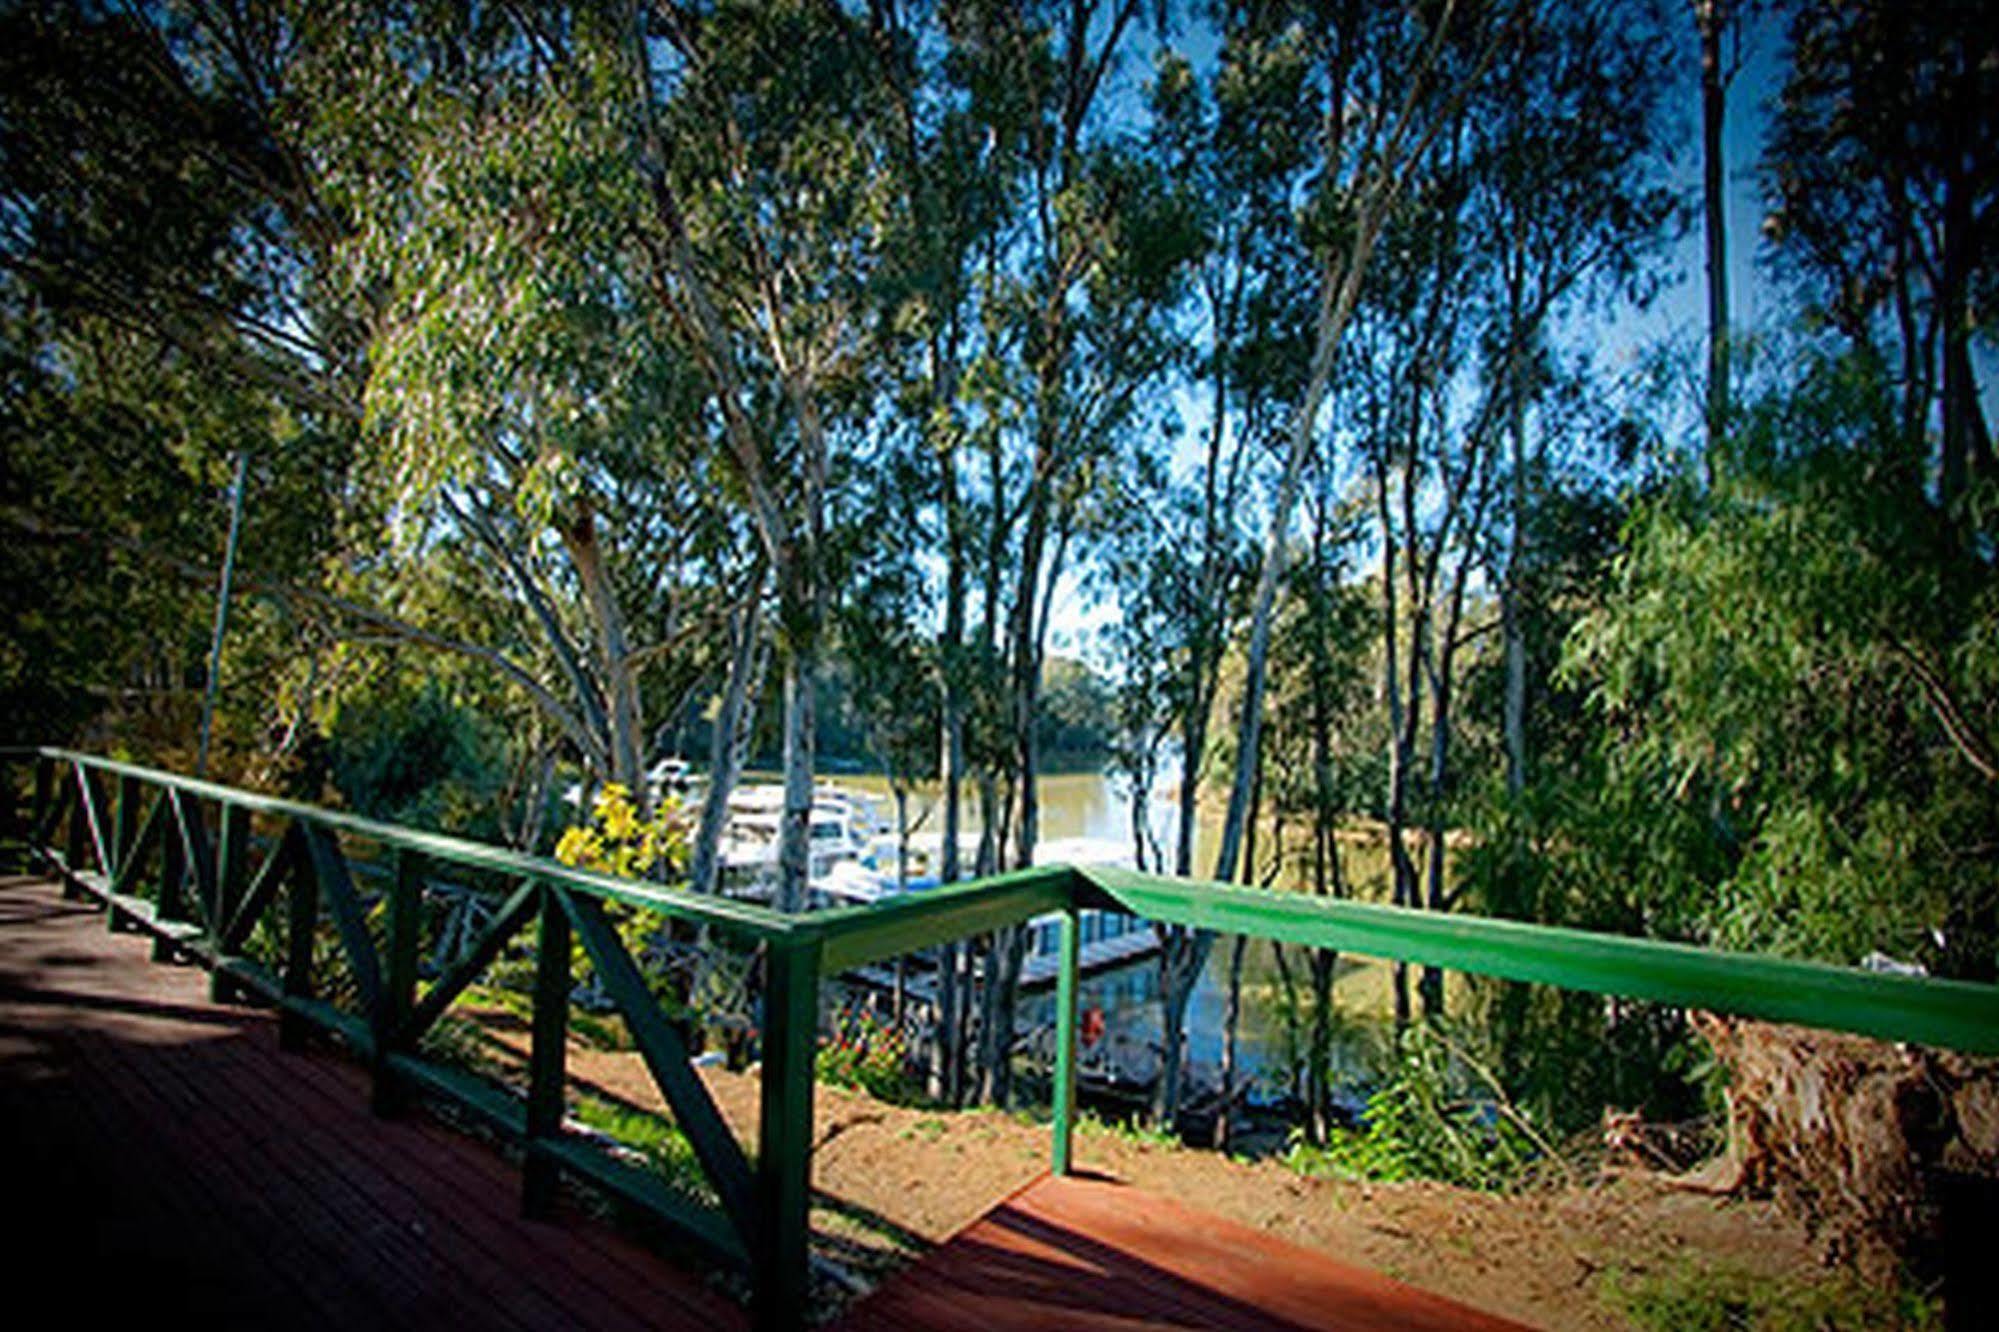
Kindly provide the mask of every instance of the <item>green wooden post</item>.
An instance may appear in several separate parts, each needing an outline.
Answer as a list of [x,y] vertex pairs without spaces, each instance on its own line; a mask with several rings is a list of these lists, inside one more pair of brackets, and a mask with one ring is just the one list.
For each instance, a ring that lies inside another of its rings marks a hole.
[[138,777],[122,773],[117,780],[117,799],[111,850],[115,861],[112,872],[114,879],[125,874],[127,862],[133,853],[139,825],[139,808],[143,789]]
[[77,765],[77,790],[85,827],[85,856],[107,882],[115,875],[115,825],[109,822],[110,806],[107,801],[104,783],[96,773],[84,766]]
[[1059,1177],[1071,1172],[1073,1132],[1076,1107],[1077,1016],[1080,944],[1080,913],[1073,900],[1061,912],[1056,1003],[1056,1020],[1053,1083],[1051,1091],[1052,1119],[1051,1173]]
[[527,1137],[523,1187],[523,1215],[535,1219],[547,1218],[554,1211],[558,1170],[555,1159],[537,1147],[560,1137],[566,1077],[566,1042],[571,973],[571,940],[569,919],[560,902],[557,889],[543,883],[541,892],[526,1120]]
[[759,1145],[755,1178],[756,1213],[760,1223],[751,1251],[756,1326],[766,1332],[803,1326],[809,1297],[810,1176],[821,944],[816,938],[796,942],[772,940],[767,956],[760,1089]]
[[65,849],[65,871],[63,891],[65,897],[82,897],[82,891],[74,882],[74,877],[82,872],[89,840],[89,816],[86,808],[87,794],[84,788],[86,777],[84,770],[78,767],[72,770],[74,798],[70,804]]
[[[186,862],[185,847],[171,812],[172,792],[163,788],[159,796],[160,804],[157,815],[160,821],[159,841],[161,866],[156,905],[156,918],[163,922],[183,922],[189,915],[186,894]],[[176,953],[176,946],[164,936],[157,936],[153,944],[152,957],[157,962],[171,961]],[[118,928],[118,912],[114,906],[109,913],[112,928]]]
[[372,1073],[371,1103],[374,1113],[385,1116],[399,1114],[406,1106],[406,1091],[390,1067],[390,1057],[400,1049],[400,1036],[415,1006],[422,896],[428,870],[424,856],[417,852],[402,848],[395,855],[395,876],[389,896],[386,967],[383,988],[373,1019],[375,1052]]
[[[224,934],[245,894],[249,867],[249,812],[240,805],[224,801],[219,816],[215,926],[213,937],[219,962],[225,942]],[[219,967],[211,973],[211,1001],[218,1003],[234,1002],[237,990]]]
[[[291,879],[287,895],[287,945],[282,987],[286,999],[310,999],[314,992],[314,955],[319,913],[319,884],[298,824],[292,824],[284,834],[292,840]],[[281,1048],[294,1051],[305,1049],[311,1025],[306,1017],[287,1006],[281,1010],[279,1032]]]
[[[47,822],[55,798],[53,761],[45,756],[37,756],[34,770],[34,789],[27,837],[29,843],[28,866],[31,871],[38,866],[46,867],[49,860],[41,843],[42,831]],[[64,895],[68,896],[72,890],[64,883]]]

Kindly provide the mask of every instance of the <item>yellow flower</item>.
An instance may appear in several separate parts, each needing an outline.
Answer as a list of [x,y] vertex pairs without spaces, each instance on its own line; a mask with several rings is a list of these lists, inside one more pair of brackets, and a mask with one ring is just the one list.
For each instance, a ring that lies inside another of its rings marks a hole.
[[595,830],[584,825],[578,825],[565,830],[555,849],[555,857],[564,864],[587,868],[596,867],[603,857],[604,848],[602,839]]

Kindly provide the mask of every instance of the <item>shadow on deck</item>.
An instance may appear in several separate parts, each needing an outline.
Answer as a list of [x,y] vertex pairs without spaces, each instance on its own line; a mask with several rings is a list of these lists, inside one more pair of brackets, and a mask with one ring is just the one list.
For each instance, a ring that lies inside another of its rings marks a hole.
[[7,1144],[11,1220],[4,1265],[50,1292],[69,1326],[111,1326],[113,1318],[182,1313],[225,1328],[660,1328],[718,1330],[747,1325],[742,1310],[684,1272],[572,1209],[551,1223],[521,1220],[519,1173],[492,1148],[415,1113],[391,1122],[371,1115],[362,1071],[337,1057],[280,1053],[274,1016],[208,1002],[206,972],[191,966],[153,965],[146,939],[107,931],[103,911],[64,899],[49,882],[0,879],[0,1142]]

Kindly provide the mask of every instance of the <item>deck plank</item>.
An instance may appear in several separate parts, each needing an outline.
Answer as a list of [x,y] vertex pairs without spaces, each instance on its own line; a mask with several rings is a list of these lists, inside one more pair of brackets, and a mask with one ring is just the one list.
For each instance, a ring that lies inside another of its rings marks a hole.
[[107,931],[102,911],[62,899],[52,884],[24,878],[0,878],[0,1141],[8,1145],[4,1175],[14,1217],[0,1260],[57,1292],[67,1319],[83,1327],[172,1312],[219,1327],[695,1329],[718,1332],[747,1325],[744,1313],[700,1280],[566,1207],[553,1224],[519,1218],[519,1174],[489,1146],[415,1114],[390,1122],[369,1114],[365,1076],[339,1057],[281,1053],[269,1014],[209,1003],[205,973],[191,966],[153,965],[146,937]]
[[1081,1175],[1037,1180],[861,1301],[839,1325],[844,1332],[964,1328],[987,1332],[1053,1332],[1057,1329],[1254,1329],[1314,1332],[1521,1332],[1519,1325],[1234,1223],[1107,1179]]

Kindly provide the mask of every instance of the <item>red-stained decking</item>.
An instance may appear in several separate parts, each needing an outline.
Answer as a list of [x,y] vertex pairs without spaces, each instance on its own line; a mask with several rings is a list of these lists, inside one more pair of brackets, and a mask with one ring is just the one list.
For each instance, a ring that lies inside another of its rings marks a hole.
[[[668,1263],[571,1209],[547,1224],[519,1218],[520,1175],[490,1147],[417,1114],[391,1121],[371,1115],[362,1071],[335,1056],[280,1053],[269,1014],[208,1002],[206,974],[195,967],[152,964],[148,939],[109,932],[101,909],[63,900],[51,883],[0,877],[0,1135],[9,1226],[0,1254],[19,1301],[43,1291],[66,1327],[111,1326],[113,1318],[197,1318],[213,1328],[679,1328],[718,1332],[748,1324],[744,1310],[707,1288],[698,1272]],[[1515,1326],[1164,1199],[1098,1179],[1041,1179],[899,1275],[847,1314],[843,1328],[1096,1329],[1118,1328],[1499,1329]]]
[[1292,1329],[1331,1332],[1520,1332],[1520,1326],[1126,1185],[1087,1176],[1039,1179],[875,1292],[841,1322],[842,1332],[904,1332],[916,1329],[976,1329],[980,1332],[1164,1329]]
[[211,1326],[275,1328],[482,1328],[727,1329],[747,1325],[743,1311],[683,1271],[574,1212],[544,1224],[520,1219],[520,1175],[488,1146],[416,1115],[390,1122],[370,1115],[364,1076],[338,1057],[280,1053],[268,1014],[208,1003],[206,974],[194,967],[151,964],[147,940],[108,932],[102,911],[62,900],[48,883],[0,879],[0,1126],[8,1223],[0,1254],[18,1308],[70,1328],[113,1326],[114,1317],[197,1318]]

